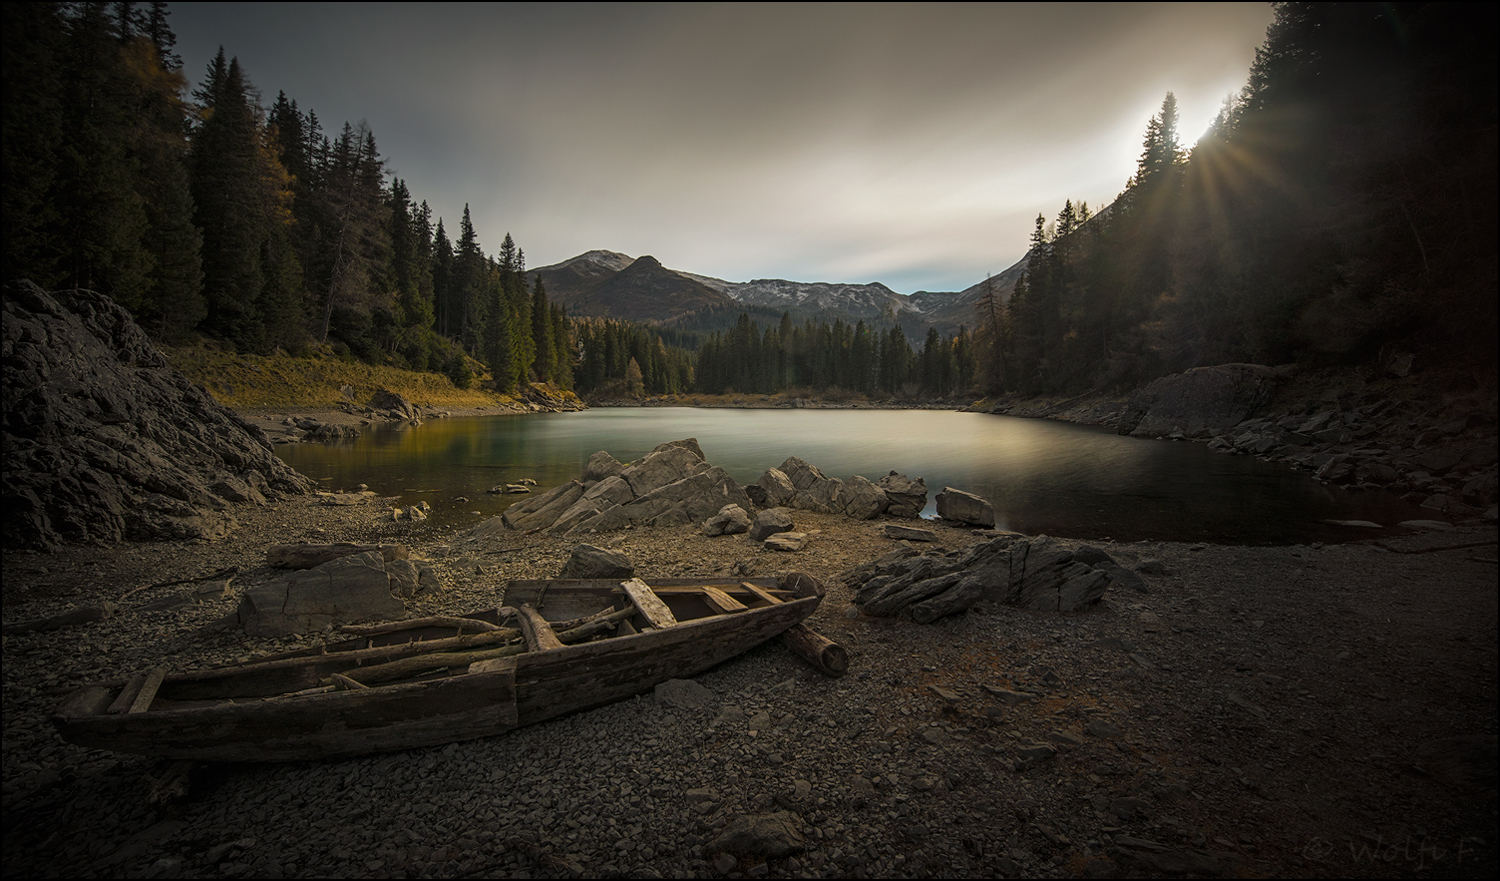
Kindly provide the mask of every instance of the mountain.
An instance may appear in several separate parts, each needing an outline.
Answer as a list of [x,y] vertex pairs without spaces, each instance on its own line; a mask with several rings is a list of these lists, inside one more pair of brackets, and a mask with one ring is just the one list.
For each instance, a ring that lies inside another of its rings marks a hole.
[[[984,295],[986,283],[982,281],[960,292],[918,292],[905,296],[876,281],[862,284],[759,279],[739,283],[664,267],[652,257],[633,258],[615,251],[593,250],[560,263],[532,270],[532,274],[541,277],[550,298],[567,305],[571,315],[612,317],[637,321],[671,321],[701,309],[725,310],[738,305],[793,313],[795,319],[873,321],[886,317],[894,318],[914,340],[920,341],[929,325],[946,334],[955,333],[960,326],[975,327],[975,305]],[[990,280],[1001,302],[1006,302],[1027,262],[1026,257]]]
[[663,267],[654,257],[648,256],[633,259],[617,252],[591,251],[567,261],[533,270],[532,275],[541,277],[550,299],[565,304],[571,315],[615,318],[644,322],[662,322],[705,308],[732,306],[735,302],[723,294],[685,275]]

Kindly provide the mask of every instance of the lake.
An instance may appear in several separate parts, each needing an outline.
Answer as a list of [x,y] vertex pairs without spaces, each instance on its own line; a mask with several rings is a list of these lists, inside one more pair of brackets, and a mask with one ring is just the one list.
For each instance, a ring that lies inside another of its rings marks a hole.
[[799,456],[831,476],[846,479],[858,473],[874,481],[893,470],[926,481],[930,493],[925,517],[935,515],[934,498],[946,485],[978,494],[995,505],[998,528],[1068,537],[1279,544],[1368,538],[1374,531],[1324,525],[1326,519],[1365,519],[1389,525],[1424,514],[1390,493],[1350,491],[1324,485],[1284,465],[1209,451],[1203,444],[1122,437],[1109,428],[984,414],[921,410],[773,410],[672,408],[596,408],[584,412],[438,419],[417,427],[368,429],[360,439],[341,443],[281,445],[276,451],[287,462],[328,489],[351,489],[361,483],[384,495],[401,495],[403,505],[428,500],[438,524],[466,525],[497,514],[526,495],[488,495],[489,487],[532,478],[539,492],[577,477],[591,454],[604,449],[623,462],[638,458],[661,443],[695,436],[709,460],[746,485],[790,456]]

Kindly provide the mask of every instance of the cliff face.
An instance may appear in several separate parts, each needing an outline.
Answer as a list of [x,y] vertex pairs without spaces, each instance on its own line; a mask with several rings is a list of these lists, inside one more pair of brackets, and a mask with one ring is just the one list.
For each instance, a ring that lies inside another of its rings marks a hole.
[[0,360],[3,364],[3,482],[5,547],[51,548],[66,543],[153,539],[219,538],[235,527],[234,504],[263,503],[268,496],[309,493],[312,484],[275,456],[265,435],[171,368],[125,310],[103,295],[85,290],[46,292],[27,280],[5,284]]

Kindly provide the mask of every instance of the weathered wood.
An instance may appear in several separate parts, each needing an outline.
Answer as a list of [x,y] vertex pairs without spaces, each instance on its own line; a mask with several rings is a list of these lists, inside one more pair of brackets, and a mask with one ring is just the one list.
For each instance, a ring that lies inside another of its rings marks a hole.
[[362,669],[408,657],[445,651],[472,650],[520,639],[519,630],[503,628],[494,632],[396,644],[368,648],[317,653],[310,650],[241,666],[173,675],[165,687],[172,700],[188,700],[218,697],[239,698],[284,694],[317,685],[333,673]]
[[385,562],[409,558],[409,551],[402,545],[376,545],[342,542],[329,544],[285,544],[272,546],[267,552],[267,564],[273,568],[300,569],[312,568],[332,560],[356,554],[378,551]]
[[121,595],[121,600],[141,591],[159,587],[205,582],[219,579],[232,580],[239,570],[238,566],[230,566],[205,575],[176,580],[159,582],[134,588]]
[[529,649],[523,643],[495,648],[461,652],[442,652],[403,658],[388,663],[348,670],[343,675],[359,683],[367,685],[398,681],[428,671],[443,668],[465,667],[477,661],[523,654]]
[[763,592],[770,595],[783,595],[787,597],[793,596],[793,592],[776,587],[761,587],[747,581],[738,583],[700,584],[671,585],[667,586],[652,584],[652,590],[660,596],[689,595],[698,593],[705,587],[713,587],[730,595],[749,595],[756,596]]
[[166,676],[166,669],[162,667],[155,667],[146,673],[140,689],[132,700],[127,713],[133,713],[145,712],[151,705]]
[[721,613],[734,613],[748,611],[748,606],[732,598],[726,592],[714,587],[705,587],[702,592],[710,607]]
[[[664,599],[646,585],[630,584],[636,596],[622,609],[599,609],[619,604],[629,595],[616,580],[513,582],[505,593],[512,606],[530,602],[562,646],[532,652],[524,642],[504,645],[505,630],[451,638],[452,628],[415,629],[355,639],[216,670],[168,674],[146,712],[124,713],[146,682],[142,674],[117,713],[104,713],[119,687],[89,686],[67,698],[52,719],[64,738],[75,744],[164,758],[215,761],[298,761],[431,746],[490,735],[646,692],[665,679],[691,677],[777,635],[808,617],[820,603],[816,596],[769,604],[731,579],[676,579],[669,587],[689,587]],[[751,608],[734,614],[718,614],[703,588],[710,587]],[[369,639],[406,640],[431,634],[440,638],[367,648]],[[629,635],[583,642],[612,626]],[[780,595],[771,578],[751,581]],[[485,622],[500,622],[493,608],[482,613]],[[652,630],[630,633],[645,621]],[[637,597],[654,612],[643,614]],[[563,630],[559,623],[586,622]]]
[[362,636],[393,633],[405,630],[432,627],[451,627],[458,628],[460,636],[465,628],[471,633],[492,632],[503,629],[497,625],[476,619],[446,616],[431,616],[427,617],[369,625],[342,625],[339,632]]
[[120,693],[105,711],[109,714],[121,714],[126,712],[132,705],[136,697],[139,693],[146,680],[146,673],[137,673],[127,682]]
[[665,603],[652,590],[645,582],[637,578],[622,583],[621,587],[631,602],[650,625],[659,629],[669,628],[677,624],[677,620]]
[[347,689],[368,689],[370,686],[342,674],[338,673],[333,673],[331,677],[336,685],[340,685]]
[[520,606],[519,622],[530,651],[543,651],[562,647],[563,643],[558,638],[551,626],[531,604],[525,603]]
[[842,676],[848,670],[848,656],[846,651],[839,645],[799,623],[782,633],[782,639],[793,652],[826,675],[834,677]]
[[786,574],[781,578],[778,586],[782,589],[790,592],[799,597],[823,597],[826,589],[817,578],[805,572],[795,571]]
[[757,597],[769,603],[774,604],[780,603],[785,600],[777,596],[771,591],[760,587],[750,582],[742,582],[741,586]]
[[[587,622],[562,631],[554,624],[554,629],[560,641],[569,645],[586,640],[597,634],[618,629],[622,625],[629,626],[628,619],[637,613],[633,606],[622,610],[610,610],[607,614]],[[633,628],[628,632],[634,632]]]

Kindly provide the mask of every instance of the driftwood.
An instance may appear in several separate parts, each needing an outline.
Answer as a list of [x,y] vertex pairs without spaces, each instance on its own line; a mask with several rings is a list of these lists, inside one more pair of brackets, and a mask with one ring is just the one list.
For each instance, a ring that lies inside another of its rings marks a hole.
[[[359,636],[377,635],[427,627],[457,627],[461,633],[466,629],[476,633],[499,631],[502,627],[479,619],[443,616],[431,616],[372,625],[345,625],[339,628],[341,632]],[[502,611],[501,618],[506,616]]]
[[528,647],[533,651],[543,651],[562,647],[562,643],[553,628],[531,604],[525,603],[519,607],[520,615],[518,619],[524,634]]
[[783,642],[799,656],[826,675],[834,677],[842,676],[848,670],[848,654],[842,647],[801,624],[797,624],[785,631],[782,635]]
[[118,611],[119,606],[111,601],[100,604],[77,608],[46,618],[5,625],[2,630],[5,634],[57,629],[89,623],[111,617]]
[[267,552],[267,564],[273,568],[294,569],[309,569],[338,558],[375,551],[381,552],[384,562],[410,558],[406,547],[399,545],[372,545],[341,542],[330,544],[285,544],[272,546]]
[[466,666],[477,661],[522,654],[528,650],[524,642],[500,647],[458,652],[436,652],[397,659],[386,663],[347,670],[342,676],[360,685],[395,681],[435,669]]
[[160,582],[135,588],[120,596],[121,600],[138,592],[154,588],[211,581],[220,579],[231,580],[239,571],[238,566],[230,566],[205,575],[176,580]]

